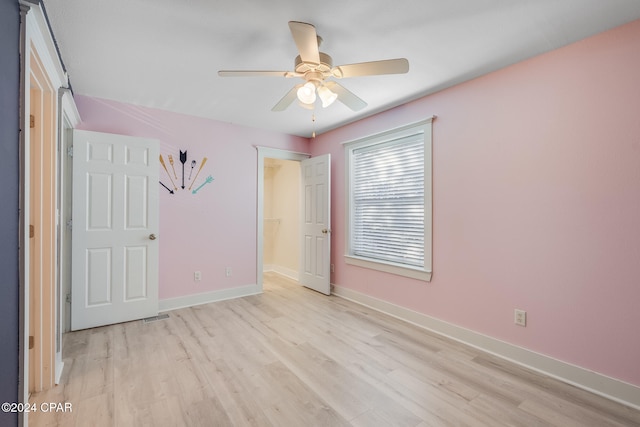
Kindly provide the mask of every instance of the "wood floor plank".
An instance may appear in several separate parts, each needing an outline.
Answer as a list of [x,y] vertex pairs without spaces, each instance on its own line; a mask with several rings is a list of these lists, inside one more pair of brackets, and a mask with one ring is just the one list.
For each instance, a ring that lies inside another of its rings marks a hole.
[[[340,427],[350,425],[348,421],[344,418],[331,406],[290,370],[286,366],[280,362],[276,362],[266,366],[266,379],[277,391],[279,405],[287,405],[292,413],[299,414],[301,423],[289,424],[290,425],[323,425]],[[278,420],[278,425],[288,424],[282,420]]]
[[491,366],[494,372],[502,372],[506,375],[520,379],[519,383],[534,389],[537,395],[539,390],[545,390],[545,394],[552,398],[571,403],[579,407],[587,408],[600,414],[604,414],[604,417],[621,425],[640,425],[640,412],[614,401],[602,398],[594,394],[578,389],[574,386],[560,382],[550,377],[542,375],[512,363],[507,362],[489,354],[481,353],[474,358],[474,363],[482,365]]
[[114,409],[113,394],[106,394],[96,395],[86,399],[82,399],[74,410],[77,411],[75,426],[84,426],[107,427],[113,425],[114,413]]
[[534,414],[521,409],[523,408],[516,407],[509,402],[503,400],[498,397],[481,394],[470,402],[470,405],[488,417],[496,420],[496,423],[503,423],[507,425],[534,427],[541,427],[548,426],[548,423]]
[[64,334],[64,370],[60,386],[31,396],[31,403],[40,404],[49,402],[72,403],[73,412],[29,414],[30,426],[234,426],[249,427],[350,426],[470,426],[542,426],[619,427],[640,426],[640,412],[513,364],[389,316],[338,297],[321,295],[277,274],[265,274],[264,294],[171,311],[167,319],[146,323],[138,321]]

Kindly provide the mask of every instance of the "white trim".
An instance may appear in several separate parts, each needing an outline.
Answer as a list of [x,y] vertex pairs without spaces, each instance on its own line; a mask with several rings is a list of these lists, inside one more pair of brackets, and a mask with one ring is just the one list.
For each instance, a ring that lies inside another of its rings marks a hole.
[[68,331],[66,318],[70,318],[70,311],[67,306],[66,297],[70,290],[71,243],[70,232],[67,228],[65,218],[71,214],[67,207],[71,198],[71,178],[72,164],[65,147],[68,143],[68,131],[76,127],[81,121],[80,116],[72,96],[70,89],[60,87],[58,91],[58,122],[57,145],[58,149],[57,156],[57,196],[56,243],[58,254],[56,262],[56,313],[55,317],[56,325],[55,347],[56,351],[55,358],[55,384],[59,384],[64,368],[64,363],[62,355],[63,347],[63,334]]
[[274,265],[272,264],[263,264],[263,272],[268,272],[275,271],[274,269]]
[[[19,207],[21,213],[19,219],[19,274],[20,278],[19,305],[19,343],[18,390],[18,403],[29,403],[29,338],[30,324],[29,320],[30,312],[30,282],[29,259],[30,251],[26,246],[29,240],[28,221],[30,210],[29,202],[30,172],[27,167],[30,163],[30,152],[27,147],[29,140],[30,84],[30,50],[28,16],[30,6],[20,3],[20,64],[21,68],[20,77],[20,121],[21,125],[20,136],[20,193]],[[28,412],[19,412],[18,417],[18,425],[28,425]]]
[[[432,123],[436,116],[434,115],[425,119],[375,134],[342,143],[345,154],[345,195],[346,213],[345,218],[344,261],[348,264],[430,282],[432,278],[433,268],[433,151]],[[352,218],[352,195],[351,188],[353,180],[352,159],[353,151],[362,147],[371,146],[393,140],[408,137],[423,134],[424,143],[424,268],[420,269],[381,260],[353,255],[350,247],[352,240],[351,230]]]
[[[41,72],[51,84],[51,103],[56,101],[58,88],[68,86],[68,77],[65,73],[43,10],[43,3],[33,0],[19,0],[21,15],[20,49],[21,59],[20,92],[21,105],[20,112],[22,125],[20,139],[21,151],[20,155],[21,173],[20,191],[21,195],[20,208],[20,294],[20,337],[21,343],[19,373],[19,402],[28,403],[29,389],[29,352],[24,350],[28,348],[30,295],[31,279],[29,272],[31,262],[27,224],[31,208],[29,200],[32,186],[30,180],[30,169],[31,155],[29,147],[30,143],[29,116],[31,109],[31,81],[34,70],[32,66],[32,55],[37,58]],[[54,380],[58,382],[63,367],[61,360],[55,357]],[[51,118],[53,143],[57,144],[57,134],[58,116]],[[28,425],[28,413],[19,414],[18,425]],[[55,346],[55,329],[52,329],[52,340]],[[55,260],[57,248],[53,247]],[[56,103],[51,109],[59,107]],[[56,111],[59,116],[62,111]],[[57,170],[58,177],[61,172]]]
[[58,227],[59,231],[58,252],[58,279],[60,283],[59,301],[57,305],[60,311],[60,332],[63,334],[71,330],[70,325],[70,305],[66,300],[66,296],[71,294],[71,231],[66,223],[72,218],[72,194],[73,168],[72,157],[68,154],[72,144],[72,132],[82,120],[79,114],[70,89],[62,87],[58,89],[59,103],[58,140],[58,192]]
[[345,263],[348,264],[370,269],[374,269],[380,271],[411,278],[431,282],[432,272],[430,271],[422,270],[403,265],[380,261],[373,261],[366,258],[345,254],[344,257]]
[[[295,160],[307,158],[311,157],[311,153],[301,152],[297,152],[286,150],[269,147],[260,146],[254,145],[254,146],[263,157],[270,158],[275,158],[289,160]],[[292,155],[296,158],[291,158]]]
[[262,293],[261,289],[259,289],[257,285],[247,285],[245,286],[189,295],[161,300],[159,302],[159,312],[169,311],[184,308],[226,300],[238,298]]
[[64,87],[68,87],[68,76],[64,70],[61,62],[47,22],[40,4],[30,4],[30,9],[27,15],[27,35],[28,39],[27,48],[31,48],[40,55],[40,59],[42,62],[44,69],[54,88]]
[[61,92],[61,108],[60,110],[63,114],[64,118],[68,121],[72,128],[74,128],[81,123],[81,117],[78,110],[74,100],[70,89],[63,87],[59,89]]
[[381,132],[362,137],[352,140],[345,141],[340,144],[345,145],[358,145],[362,143],[371,144],[388,140],[389,136],[393,136],[394,139],[412,135],[419,133],[415,130],[422,128],[424,131],[424,126],[433,122],[438,117],[434,115],[419,121],[404,125]]
[[60,384],[60,382],[64,367],[64,361],[57,361],[56,365],[55,366],[55,383],[56,385]]
[[482,334],[408,309],[364,294],[341,286],[333,285],[333,294],[340,297],[384,313],[491,354],[569,384],[633,408],[640,410],[640,387],[598,373]]

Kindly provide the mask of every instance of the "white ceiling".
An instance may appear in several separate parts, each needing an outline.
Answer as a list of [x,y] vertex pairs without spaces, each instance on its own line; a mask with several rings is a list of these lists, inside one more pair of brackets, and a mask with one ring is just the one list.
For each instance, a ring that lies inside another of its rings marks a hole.
[[315,129],[318,134],[455,84],[640,18],[640,0],[321,0],[43,0],[75,93],[120,101],[264,129],[309,137],[312,131],[311,112],[293,104],[284,112],[271,112],[272,108],[297,81],[278,77],[222,78],[216,74],[220,69],[292,70],[297,51],[287,24],[291,20],[313,23],[323,40],[321,50],[331,55],[336,65],[402,57],[409,59],[410,70],[408,74],[342,79],[340,83],[370,104],[356,114],[338,102],[325,109],[317,107]]

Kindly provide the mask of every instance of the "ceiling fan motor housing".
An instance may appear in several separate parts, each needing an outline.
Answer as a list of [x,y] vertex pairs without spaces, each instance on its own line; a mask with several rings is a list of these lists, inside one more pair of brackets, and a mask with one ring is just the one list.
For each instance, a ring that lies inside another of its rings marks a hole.
[[331,56],[323,52],[319,52],[320,63],[318,64],[307,62],[302,61],[300,54],[295,59],[295,71],[298,73],[304,74],[310,71],[326,74],[330,73],[333,66],[333,62]]

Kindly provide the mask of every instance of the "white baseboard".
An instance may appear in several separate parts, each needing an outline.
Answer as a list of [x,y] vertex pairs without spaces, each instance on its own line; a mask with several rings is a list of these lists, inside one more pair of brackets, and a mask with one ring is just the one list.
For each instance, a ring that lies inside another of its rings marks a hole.
[[291,279],[295,281],[299,281],[299,274],[297,270],[291,269],[286,267],[273,264],[269,264],[264,266],[263,271],[266,272],[274,272]]
[[61,377],[64,369],[64,363],[65,362],[61,361],[57,363],[56,362],[55,371],[55,385],[60,384]]
[[274,271],[274,265],[272,264],[263,264],[263,273]]
[[525,367],[609,399],[640,410],[640,387],[544,355],[452,324],[364,294],[341,286],[332,285],[332,293],[340,297],[368,307],[421,327]]
[[241,287],[225,289],[221,290],[183,296],[174,298],[164,299],[159,301],[159,311],[162,312],[204,304],[258,294],[262,292],[257,285],[247,285]]

